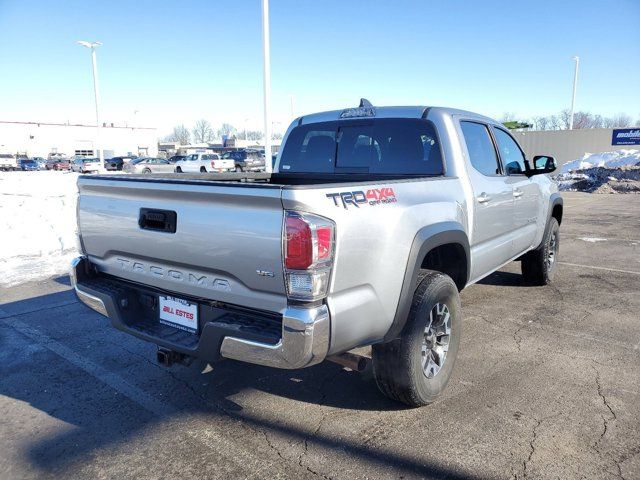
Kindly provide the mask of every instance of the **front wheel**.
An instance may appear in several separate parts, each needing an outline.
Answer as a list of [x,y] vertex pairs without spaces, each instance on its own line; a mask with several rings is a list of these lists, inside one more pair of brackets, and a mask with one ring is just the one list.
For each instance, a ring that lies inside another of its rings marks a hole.
[[434,271],[426,271],[414,294],[411,308],[407,322],[399,338],[388,343],[375,345],[372,350],[374,374],[378,387],[385,396],[413,407],[423,406],[434,402],[444,390],[450,379],[459,347],[461,331],[461,307],[457,288],[450,276]]
[[525,283],[532,285],[536,285],[541,286],[549,284],[553,281],[557,265],[560,242],[559,228],[559,224],[556,218],[551,217],[544,235],[542,243],[537,249],[529,252],[523,256],[521,263],[521,268]]
[[148,174],[152,173],[150,169],[149,168],[145,168],[142,172],[142,173],[147,174]]
[[177,172],[175,173],[182,173],[182,171],[181,167],[176,167],[175,171]]

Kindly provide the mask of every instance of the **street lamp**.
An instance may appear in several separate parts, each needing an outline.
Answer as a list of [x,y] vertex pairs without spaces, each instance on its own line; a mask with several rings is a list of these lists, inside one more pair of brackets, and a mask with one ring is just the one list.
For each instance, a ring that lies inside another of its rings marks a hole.
[[268,174],[272,172],[271,149],[271,142],[270,97],[271,90],[270,73],[270,62],[269,27],[269,0],[262,0],[262,29],[263,51],[263,70],[264,92],[264,124],[265,146],[265,170]]
[[574,117],[575,102],[577,85],[578,78],[579,60],[579,56],[574,56],[573,59],[575,61],[574,80],[573,85],[572,100],[570,117],[570,121],[569,130],[573,129]]
[[96,58],[96,48],[103,44],[100,42],[77,41],[76,43],[91,50],[92,62],[92,67],[94,88],[96,119],[97,128],[96,133],[96,147],[99,153],[100,165],[100,172],[104,174],[104,155],[100,137],[101,127],[99,112],[99,106],[100,102]]

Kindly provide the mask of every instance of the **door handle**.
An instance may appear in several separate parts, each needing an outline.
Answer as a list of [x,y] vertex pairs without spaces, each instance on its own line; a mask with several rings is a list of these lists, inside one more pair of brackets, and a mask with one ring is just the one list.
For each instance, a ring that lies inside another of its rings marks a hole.
[[519,189],[514,189],[513,192],[513,196],[517,198],[522,196],[523,194],[523,192]]
[[489,202],[490,198],[487,194],[483,192],[477,197],[477,201],[480,203],[484,203]]

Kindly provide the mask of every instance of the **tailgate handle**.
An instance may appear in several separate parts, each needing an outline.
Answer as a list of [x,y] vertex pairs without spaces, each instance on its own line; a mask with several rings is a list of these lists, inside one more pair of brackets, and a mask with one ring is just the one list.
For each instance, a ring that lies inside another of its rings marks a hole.
[[138,223],[141,229],[145,229],[170,233],[176,233],[177,215],[175,211],[141,208]]

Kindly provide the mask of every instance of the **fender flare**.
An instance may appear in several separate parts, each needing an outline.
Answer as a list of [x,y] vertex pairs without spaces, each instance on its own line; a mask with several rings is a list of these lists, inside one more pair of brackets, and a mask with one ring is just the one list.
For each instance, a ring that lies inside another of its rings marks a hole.
[[548,218],[551,218],[553,211],[554,208],[559,204],[562,208],[563,206],[563,199],[559,192],[556,192],[550,195],[549,204]]
[[549,207],[547,215],[547,219],[545,225],[545,227],[541,242],[534,250],[539,249],[542,245],[542,243],[546,237],[549,228],[550,220],[553,215],[553,209],[558,205],[563,206],[563,199],[559,192],[554,192],[556,193],[551,194],[549,201]]
[[[445,244],[460,244],[465,251],[467,268],[464,284],[468,282],[470,270],[470,249],[468,237],[461,223],[451,221],[438,223],[420,229],[415,236],[410,250],[396,312],[392,323],[382,342],[388,342],[397,338],[401,333],[406,323],[411,307],[413,297],[422,261],[430,250]],[[459,285],[460,291],[465,285]]]

